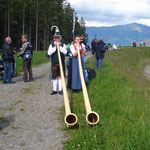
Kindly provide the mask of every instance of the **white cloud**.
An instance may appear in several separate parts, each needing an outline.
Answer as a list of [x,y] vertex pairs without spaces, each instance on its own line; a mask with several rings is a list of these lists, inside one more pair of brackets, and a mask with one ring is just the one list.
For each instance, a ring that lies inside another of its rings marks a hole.
[[85,21],[86,23],[87,28],[88,27],[93,26],[97,27],[104,26],[108,26],[106,27],[110,26],[118,25],[116,24],[108,24],[105,22],[102,23],[97,21]]
[[106,26],[118,24],[124,24],[134,22],[142,23],[150,26],[150,1],[148,0],[68,0],[71,4],[74,9],[75,7],[75,9],[79,16],[79,17],[83,16],[87,23],[87,26],[94,25],[95,22],[95,26],[101,26],[105,25]]

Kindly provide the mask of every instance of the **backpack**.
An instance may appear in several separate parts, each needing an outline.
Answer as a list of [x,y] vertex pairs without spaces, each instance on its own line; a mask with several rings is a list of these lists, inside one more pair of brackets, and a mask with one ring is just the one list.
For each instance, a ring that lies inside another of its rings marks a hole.
[[95,78],[96,76],[96,74],[95,69],[87,69],[89,68],[86,69],[88,74],[88,79],[91,80]]
[[33,48],[31,43],[29,43],[28,42],[27,47],[23,55],[23,59],[32,59],[32,52]]
[[32,55],[30,50],[26,50],[23,56],[23,59],[32,59]]

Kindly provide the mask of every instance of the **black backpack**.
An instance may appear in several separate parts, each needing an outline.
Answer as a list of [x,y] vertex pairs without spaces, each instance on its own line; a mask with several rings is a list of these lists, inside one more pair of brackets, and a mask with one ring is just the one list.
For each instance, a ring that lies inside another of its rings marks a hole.
[[96,76],[96,74],[95,69],[87,69],[89,68],[86,69],[88,74],[88,79],[91,80],[95,78]]

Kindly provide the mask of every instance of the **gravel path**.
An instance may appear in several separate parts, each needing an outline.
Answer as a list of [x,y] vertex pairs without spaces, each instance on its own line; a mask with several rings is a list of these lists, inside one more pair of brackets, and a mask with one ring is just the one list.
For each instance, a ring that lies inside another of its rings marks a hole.
[[144,75],[148,78],[146,79],[150,80],[150,64],[148,64],[144,69]]
[[[17,82],[14,84],[4,84],[0,83],[0,150],[62,150],[63,148],[62,142],[66,140],[65,131],[62,131],[62,128],[66,127],[63,121],[62,111],[62,107],[64,106],[63,100],[63,96],[58,94],[53,96],[49,95],[52,90],[52,82],[48,80],[49,71],[50,63],[46,63],[37,68],[33,68],[33,73],[34,81],[25,83],[22,80],[22,73],[17,77],[12,79]],[[85,59],[85,60],[92,56],[90,53],[87,53]]]

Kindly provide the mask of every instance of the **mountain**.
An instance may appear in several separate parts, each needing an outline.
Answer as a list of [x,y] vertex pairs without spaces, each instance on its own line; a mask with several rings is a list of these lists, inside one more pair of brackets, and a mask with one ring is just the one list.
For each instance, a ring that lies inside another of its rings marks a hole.
[[102,37],[104,38],[104,42],[114,44],[114,43],[119,44],[123,46],[130,45],[133,41],[134,40],[138,42],[141,40],[144,41],[150,40],[150,27],[148,26],[136,23],[130,23],[132,24],[120,25],[108,27],[86,27],[86,31],[89,36],[89,44],[95,37],[96,34],[96,38],[99,40],[100,37]]

